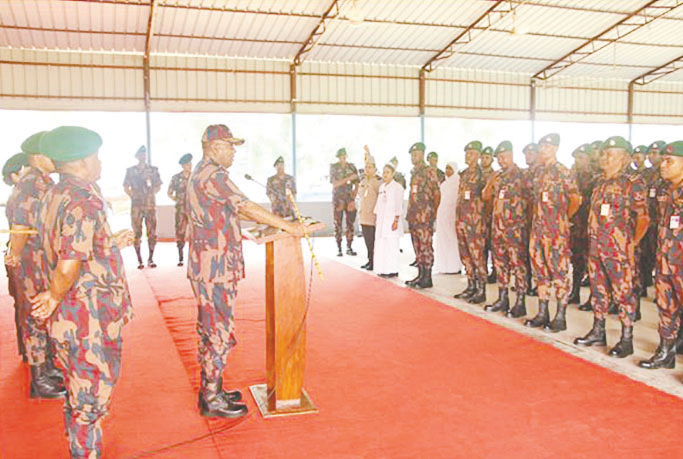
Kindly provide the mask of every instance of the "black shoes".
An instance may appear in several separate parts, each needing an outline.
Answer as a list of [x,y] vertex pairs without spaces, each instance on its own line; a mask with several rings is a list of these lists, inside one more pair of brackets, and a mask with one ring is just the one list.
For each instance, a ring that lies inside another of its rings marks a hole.
[[555,317],[545,328],[548,332],[556,333],[567,329],[566,322],[566,311],[567,305],[562,303],[558,301],[557,309]]
[[430,288],[434,287],[433,286],[431,275],[431,268],[425,267],[420,270],[422,274],[420,278],[413,284],[413,287],[419,289]]
[[493,303],[484,307],[484,310],[490,312],[501,312],[506,313],[509,309],[509,297],[508,288],[499,288],[499,296],[497,300]]
[[676,353],[675,346],[675,340],[671,339],[666,339],[660,338],[660,344],[655,353],[650,359],[638,363],[640,367],[648,369],[655,369],[662,368],[673,369],[675,366]]
[[633,354],[633,326],[625,327],[622,324],[622,331],[620,341],[609,351],[609,355],[613,357],[619,358],[623,358]]
[[352,246],[348,246],[346,252],[347,255],[351,256],[355,256],[358,254],[350,247]]
[[582,304],[577,308],[581,311],[592,311],[592,294],[591,294],[585,303]]
[[486,280],[487,284],[493,284],[497,282],[497,276],[495,268],[489,275],[488,275]]
[[474,290],[472,294],[467,298],[467,302],[471,304],[480,304],[486,302],[486,285],[485,280],[481,280],[475,279],[474,282]]
[[216,418],[214,417],[229,418],[238,418],[247,414],[248,410],[246,405],[238,403],[230,399],[229,392],[209,393],[205,391],[204,393],[200,393],[199,400],[199,404],[200,414],[205,417]]
[[454,295],[453,297],[457,299],[467,299],[471,296],[474,291],[474,283],[473,279],[469,278],[468,278],[467,282],[467,286],[466,289],[461,292]]
[[148,262],[148,267],[151,268],[156,268],[157,266],[153,260],[151,259],[149,259]]
[[367,263],[361,266],[361,269],[366,269],[364,270],[372,271],[373,269],[373,262],[369,261]]
[[506,317],[511,318],[518,318],[526,316],[525,297],[524,292],[517,294],[516,302],[512,309],[506,312]]
[[574,345],[591,346],[595,345],[602,346],[606,346],[605,319],[600,319],[594,318],[593,326],[591,330],[588,334],[583,337],[574,339]]
[[386,274],[382,273],[377,275],[380,277],[385,278],[387,278],[398,277],[398,273],[390,273]]
[[64,386],[63,380],[54,379],[49,376],[48,371],[47,364],[30,366],[31,377],[30,388],[30,398],[53,399],[62,397],[66,395],[66,390]]
[[415,259],[414,261],[409,264],[409,266],[414,267],[418,266],[417,265],[417,260]]
[[423,275],[423,268],[419,266],[418,267],[418,273],[416,277],[410,280],[406,281],[405,280],[405,285],[410,286],[408,287],[413,287]]
[[539,300],[539,309],[537,314],[534,318],[526,320],[523,325],[534,328],[538,328],[545,327],[548,323],[549,319],[548,300]]

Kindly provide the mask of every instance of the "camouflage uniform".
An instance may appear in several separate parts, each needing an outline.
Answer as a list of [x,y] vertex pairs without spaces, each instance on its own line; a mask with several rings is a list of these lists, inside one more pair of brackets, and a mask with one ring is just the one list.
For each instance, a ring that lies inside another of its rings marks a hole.
[[555,286],[556,298],[564,304],[568,295],[570,286],[569,269],[570,252],[569,241],[570,234],[568,211],[571,194],[578,194],[577,186],[568,169],[559,162],[546,166],[538,166],[534,176],[533,192],[534,196],[534,213],[530,237],[530,255],[537,282],[539,301],[545,301],[549,299],[551,286]]
[[238,281],[244,277],[244,264],[240,223],[236,200],[247,201],[231,181],[227,170],[213,161],[205,158],[199,162],[191,175],[188,188],[188,210],[190,225],[188,275],[198,306],[197,331],[199,335],[198,347],[200,364],[205,386],[214,392],[220,389],[219,380],[225,367],[228,353],[236,344],[234,332],[234,312]]
[[[32,306],[30,299],[45,289],[46,285],[41,241],[37,236],[30,236],[22,250],[18,266],[13,271],[17,297],[19,298],[19,316],[21,327],[21,335],[28,363],[32,366],[38,366],[44,364],[48,357],[50,343],[46,324],[36,321],[30,314]],[[40,201],[46,193],[54,184],[48,174],[42,173],[38,168],[30,167],[28,171],[15,186],[7,205],[7,213],[9,225],[19,225],[34,229],[37,228],[39,213]]]
[[174,196],[175,206],[175,232],[177,247],[182,250],[185,244],[188,225],[188,220],[186,198],[188,182],[189,179],[183,171],[174,175],[171,180],[168,190],[170,195]]
[[39,228],[50,282],[59,260],[80,260],[79,275],[50,318],[50,334],[57,344],[57,355],[66,370],[67,398],[65,404],[65,419],[72,457],[96,458],[102,455],[102,436],[101,423],[108,410],[113,388],[120,374],[122,344],[121,329],[132,317],[131,303],[122,259],[106,219],[106,205],[98,186],[71,175],[63,174],[57,184],[44,197],[40,213]]
[[501,170],[493,190],[494,196],[492,208],[492,230],[493,258],[499,288],[508,288],[511,274],[515,276],[515,291],[523,295],[527,289],[526,280],[527,273],[526,266],[526,245],[527,217],[526,212],[528,196],[524,171],[515,165],[506,170]]
[[[355,204],[355,196],[353,196],[354,185],[359,184],[359,178],[357,177],[349,183],[337,187],[333,189],[333,200],[334,218],[335,238],[338,247],[341,249],[343,216],[346,212],[346,232],[347,248],[350,248],[353,240],[354,226],[357,211]],[[336,181],[353,174],[359,175],[356,168],[353,164],[348,162],[344,165],[339,162],[330,165],[330,182]]]
[[[484,255],[485,263],[488,273],[488,266],[489,254],[491,254],[492,261],[493,263],[492,238],[492,223],[493,201],[489,200],[490,201],[484,201],[484,238],[485,236]],[[486,169],[482,168],[482,178],[484,185],[488,182],[489,178],[495,173],[494,168],[490,167]]]
[[440,198],[440,189],[436,172],[425,163],[415,165],[411,172],[410,192],[406,217],[415,249],[417,265],[429,269],[434,265],[434,255],[432,242],[434,223],[436,216],[436,203]]
[[446,178],[445,173],[443,170],[436,168],[435,169],[436,174],[439,184],[440,184],[444,182]]
[[648,230],[641,243],[642,255],[641,269],[644,275],[645,287],[652,282],[652,273],[655,269],[657,248],[658,244],[658,234],[659,210],[658,201],[659,189],[668,186],[667,182],[660,178],[659,170],[651,167],[643,170],[642,175],[647,187],[647,198],[651,220]]
[[643,216],[647,216],[646,187],[641,177],[630,174],[625,170],[614,177],[602,180],[596,187],[592,196],[588,223],[589,249],[588,265],[590,276],[594,315],[596,319],[602,320],[606,318],[612,297],[619,306],[619,317],[624,327],[632,327],[635,317],[636,299],[633,288],[635,269],[635,248],[634,239],[637,220]]
[[571,170],[582,198],[581,205],[571,219],[570,238],[572,268],[575,272],[574,279],[580,282],[582,277],[587,271],[587,256],[589,248],[588,231],[588,218],[592,194],[595,183],[595,175],[591,169],[581,171],[574,168]]
[[394,174],[394,180],[398,183],[405,189],[407,185],[407,183],[404,175],[400,172],[396,171]]
[[142,224],[144,219],[147,232],[150,260],[156,244],[156,218],[155,191],[162,183],[157,168],[149,165],[145,164],[143,168],[137,165],[127,169],[124,181],[124,187],[130,187],[132,191],[131,200],[131,222],[135,235],[134,246],[137,253],[139,253],[142,234]]
[[295,220],[296,214],[289,200],[286,195],[286,190],[289,189],[293,195],[296,195],[296,184],[293,176],[286,174],[282,177],[281,177],[276,174],[268,178],[267,182],[266,193],[271,202],[271,212],[283,218],[290,217]]
[[475,168],[469,167],[460,173],[460,178],[456,211],[456,231],[460,256],[467,273],[468,278],[476,279],[485,284],[487,275],[486,262],[484,255],[485,234],[484,211],[484,202],[481,194],[485,184],[482,176],[482,172],[479,166],[475,166]]

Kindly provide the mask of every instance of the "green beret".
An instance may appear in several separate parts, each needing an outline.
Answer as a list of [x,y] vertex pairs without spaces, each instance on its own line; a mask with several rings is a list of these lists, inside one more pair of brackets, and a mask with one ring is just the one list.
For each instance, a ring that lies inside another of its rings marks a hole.
[[546,135],[541,138],[538,143],[541,144],[547,144],[555,146],[558,146],[560,142],[560,138],[559,134],[553,133]]
[[284,164],[284,158],[281,156],[279,156],[275,161],[273,165],[273,167],[275,167],[280,163]]
[[27,154],[23,152],[15,154],[8,159],[3,166],[2,170],[2,174],[5,181],[8,185],[11,185],[11,182],[9,178],[12,173],[18,173],[21,169],[23,167],[28,165],[28,158]]
[[648,149],[648,154],[652,153],[657,154],[661,152],[664,148],[666,146],[666,142],[659,140],[661,141],[656,141],[651,144],[650,145]]
[[40,149],[40,141],[42,137],[47,131],[42,131],[32,135],[25,140],[21,145],[21,150],[25,153],[31,155],[41,154],[42,152]]
[[487,146],[481,151],[481,155],[493,156],[493,148],[489,146]]
[[102,139],[99,134],[91,130],[82,127],[72,126],[61,126],[44,134],[40,143],[40,150],[52,160],[60,162],[69,162],[81,159],[97,153],[102,143]]
[[593,154],[599,154],[603,147],[603,143],[601,140],[597,140],[593,142],[592,141],[591,145],[593,152]]
[[338,158],[342,156],[346,156],[347,154],[347,152],[345,148],[340,148],[336,153],[336,157]]
[[633,149],[633,154],[641,154],[646,155],[648,150],[648,147],[645,145],[639,145]]
[[483,151],[482,150],[482,143],[479,141],[471,141],[466,145],[464,149],[465,151],[470,150],[475,150],[479,152]]
[[188,153],[185,153],[179,160],[179,164],[182,165],[186,164],[191,162],[193,158],[192,154]]
[[575,149],[572,153],[572,156],[575,157],[579,154],[583,154],[590,155],[593,153],[593,148],[591,145],[586,143],[586,144],[581,145]]
[[533,153],[538,154],[539,150],[538,148],[538,144],[534,143],[529,143],[531,144],[528,144],[524,147],[523,152],[526,153],[532,152]]
[[509,141],[505,140],[500,143],[497,147],[495,151],[495,156],[497,156],[502,153],[508,151],[512,152],[513,148],[512,143]]
[[416,142],[410,147],[409,151],[411,154],[414,150],[418,150],[424,152],[426,148],[424,143],[420,142]]
[[396,156],[392,157],[389,161],[389,163],[394,164],[394,167],[397,163],[398,165],[398,160]]
[[630,142],[620,136],[614,136],[607,139],[603,144],[603,149],[613,148],[624,149],[627,153],[632,154],[632,146]]
[[674,156],[683,157],[683,141],[677,141],[670,143],[662,150],[660,154],[670,156]]
[[434,157],[438,159],[438,153],[434,151],[431,151],[427,156],[428,161],[430,158]]

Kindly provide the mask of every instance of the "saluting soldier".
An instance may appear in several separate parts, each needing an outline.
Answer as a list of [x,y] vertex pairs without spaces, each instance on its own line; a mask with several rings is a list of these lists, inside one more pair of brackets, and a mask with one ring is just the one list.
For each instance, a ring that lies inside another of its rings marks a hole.
[[409,150],[413,166],[411,173],[410,190],[406,217],[414,246],[418,271],[418,275],[413,279],[405,282],[408,286],[420,289],[433,287],[431,275],[434,259],[433,242],[434,222],[436,218],[436,211],[440,202],[440,188],[436,172],[425,163],[425,145],[420,141],[411,146]]
[[485,310],[492,312],[508,312],[510,305],[508,287],[512,276],[515,281],[516,302],[510,313],[510,317],[521,317],[526,315],[525,300],[526,288],[526,242],[528,189],[526,185],[524,172],[515,164],[513,157],[513,148],[510,141],[502,141],[496,149],[495,154],[501,169],[490,177],[483,192],[484,199],[492,201],[492,230],[493,258],[499,290],[499,297],[494,303],[486,306]]
[[465,160],[468,167],[460,173],[460,178],[456,211],[456,230],[460,257],[467,273],[467,289],[453,296],[474,303],[482,303],[486,301],[486,283],[487,279],[486,260],[484,256],[485,233],[484,222],[484,202],[482,198],[482,191],[485,184],[479,164],[479,156],[483,145],[478,141],[472,141],[467,144],[464,149],[466,153]]
[[27,156],[28,168],[15,187],[8,203],[7,212],[10,229],[17,232],[10,234],[9,248],[4,262],[14,270],[20,307],[20,320],[23,344],[31,375],[30,390],[30,398],[58,398],[65,394],[63,377],[54,366],[53,355],[53,344],[49,336],[47,324],[31,316],[31,299],[45,288],[46,269],[43,262],[43,250],[40,239],[37,235],[18,233],[22,231],[37,231],[41,199],[55,183],[49,176],[55,169],[53,162],[41,152],[40,142],[45,130],[29,137],[21,144],[21,149]]
[[[18,352],[24,362],[28,362],[27,361],[22,335],[21,302],[19,295],[19,290],[16,285],[18,281],[15,268],[5,263],[6,273],[8,280],[8,292],[13,299],[14,303],[15,317],[15,326]],[[6,184],[11,187],[15,187],[27,169],[28,163],[28,158],[26,154],[22,152],[11,156],[4,164],[2,170],[3,179]],[[11,197],[15,194],[11,192],[10,198],[6,204],[6,216],[9,223],[10,217],[8,210],[13,207]]]
[[[523,170],[525,182],[527,201],[526,211],[527,223],[525,234],[525,242],[526,250],[525,254],[527,275],[527,290],[526,294],[529,296],[537,296],[537,288],[533,286],[533,273],[529,253],[529,242],[534,209],[534,203],[533,182],[536,171],[538,167],[538,145],[535,143],[530,143],[524,147],[523,152],[527,168]],[[511,317],[510,313],[507,317]]]
[[170,198],[175,202],[175,234],[179,260],[178,266],[183,266],[184,259],[183,252],[185,244],[188,226],[188,219],[186,205],[186,195],[188,182],[192,169],[192,154],[186,153],[180,158],[179,163],[182,167],[182,171],[172,176],[167,193]]
[[149,252],[148,261],[148,267],[155,269],[156,265],[153,260],[153,256],[156,243],[156,214],[155,195],[159,192],[162,182],[157,168],[148,164],[146,160],[146,149],[144,145],[138,149],[135,156],[139,163],[127,169],[123,184],[124,190],[131,198],[131,221],[135,236],[134,246],[138,261],[138,269],[144,269],[140,248],[142,233],[143,220],[146,226]]
[[660,343],[652,358],[638,363],[641,367],[650,369],[663,368],[674,368],[676,359],[676,337],[680,334],[681,308],[683,301],[683,141],[674,141],[661,150],[660,170],[661,178],[667,182],[667,186],[660,186],[657,191],[658,211],[658,248],[656,256],[655,296],[659,314],[659,328]]
[[359,175],[355,165],[347,161],[347,153],[345,148],[340,148],[335,155],[339,161],[330,165],[330,181],[333,187],[333,201],[334,215],[335,237],[338,249],[338,256],[343,256],[342,249],[342,227],[344,215],[346,215],[346,227],[347,255],[355,256],[356,252],[352,248],[354,226],[357,210],[356,211],[355,199],[357,194],[359,181]]
[[[548,134],[539,141],[539,168],[535,174],[533,191],[535,207],[530,239],[530,254],[538,285],[539,309],[535,317],[526,321],[525,325],[531,327],[546,327],[549,331],[556,332],[566,329],[565,313],[569,291],[570,229],[569,220],[580,206],[581,198],[576,183],[567,168],[556,160],[556,156],[560,139],[558,134]],[[554,286],[557,303],[556,317],[549,323],[549,308],[550,288]]]
[[121,366],[122,337],[121,330],[132,316],[131,302],[120,249],[130,245],[133,239],[133,232],[126,229],[113,235],[107,222],[105,202],[97,183],[102,168],[97,154],[103,140],[97,133],[81,127],[63,126],[46,133],[41,140],[41,150],[54,161],[60,174],[60,181],[45,194],[41,206],[38,230],[40,235],[47,271],[46,290],[35,296],[32,314],[40,321],[49,320],[50,334],[57,344],[57,355],[65,371],[67,394],[65,405],[65,421],[72,458],[98,458],[102,456],[102,420],[108,411],[113,389],[118,379]]
[[635,271],[635,249],[646,232],[649,222],[646,198],[646,186],[641,176],[631,174],[630,165],[631,144],[622,137],[616,136],[608,139],[604,142],[599,164],[603,171],[603,178],[596,187],[591,198],[588,228],[590,247],[588,263],[593,301],[594,321],[592,330],[585,336],[574,341],[578,346],[606,345],[605,322],[612,299],[617,302],[622,329],[620,341],[609,351],[609,355],[620,358],[633,354],[633,324],[635,320],[636,302],[633,286]]
[[295,198],[296,194],[296,186],[294,177],[285,173],[284,166],[284,158],[280,155],[273,164],[276,169],[276,174],[267,179],[266,193],[271,203],[271,212],[281,217],[295,219],[296,215],[286,192],[288,189]]
[[446,177],[444,171],[438,168],[438,153],[433,151],[427,155],[427,162],[429,163],[429,167],[435,170],[439,183],[440,185],[444,181]]
[[[484,225],[485,237],[484,256],[487,269],[487,283],[496,283],[496,278],[495,263],[491,262],[493,266],[490,275],[488,272],[489,254],[493,259],[492,250],[492,231],[491,227],[492,221],[492,200],[488,201],[484,200]],[[495,172],[492,166],[494,158],[494,151],[492,147],[488,146],[482,149],[480,157],[480,162],[483,182],[485,185]]]

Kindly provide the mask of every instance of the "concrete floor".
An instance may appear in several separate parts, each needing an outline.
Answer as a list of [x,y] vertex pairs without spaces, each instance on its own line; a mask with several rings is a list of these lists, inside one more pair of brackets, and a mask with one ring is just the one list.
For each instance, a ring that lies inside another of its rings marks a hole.
[[[549,344],[563,351],[621,374],[683,399],[683,356],[678,358],[677,368],[671,369],[646,370],[637,366],[638,361],[649,358],[655,351],[659,343],[659,337],[657,332],[658,316],[657,308],[652,302],[654,291],[652,287],[648,290],[649,297],[641,299],[642,320],[636,323],[634,330],[634,355],[621,359],[610,357],[607,352],[619,339],[621,327],[617,316],[609,316],[607,323],[607,334],[608,346],[604,348],[597,347],[587,348],[574,345],[573,340],[577,337],[585,335],[592,327],[593,319],[592,313],[579,311],[576,305],[571,305],[567,312],[567,330],[556,334],[523,326],[523,319],[509,319],[499,313],[491,313],[483,311],[483,305],[472,305],[460,300],[456,300],[451,296],[466,287],[466,279],[461,275],[451,275],[435,274],[433,278],[434,288],[417,291],[421,294],[463,311]],[[359,255],[336,257],[336,246],[332,238],[320,237],[314,239],[314,249],[317,256],[329,258],[357,269],[367,261],[365,245],[362,238],[356,238],[353,247]],[[414,258],[409,235],[405,235],[401,240],[402,251],[399,278],[383,279],[405,289],[404,281],[413,278],[417,271],[408,265]],[[527,297],[527,317],[534,317],[538,308],[537,297]],[[490,304],[497,298],[497,285],[487,285],[487,299]],[[588,288],[584,286],[581,290],[581,297],[584,302],[589,294]],[[557,306],[551,301],[551,319]],[[308,257],[308,249],[304,248],[304,257]],[[514,299],[513,292],[510,299]]]

